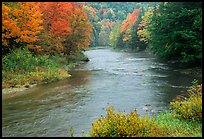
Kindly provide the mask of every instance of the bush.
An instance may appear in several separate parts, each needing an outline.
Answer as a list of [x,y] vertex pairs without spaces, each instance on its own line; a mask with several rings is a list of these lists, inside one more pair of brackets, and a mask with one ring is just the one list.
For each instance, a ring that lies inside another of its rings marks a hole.
[[2,88],[19,87],[20,87],[21,85],[32,84],[38,83],[42,81],[49,81],[58,80],[69,77],[70,75],[67,71],[58,68],[54,69],[42,68],[38,67],[36,68],[37,70],[35,71],[22,73],[18,73],[10,71],[4,71],[3,69],[2,74],[3,79],[2,84]]
[[10,52],[10,53],[3,57],[3,61],[2,59],[3,65],[2,63],[3,67],[3,70],[7,70],[14,71],[15,69],[19,69],[32,70],[33,67],[31,66],[26,66],[29,64],[29,60],[33,57],[31,53],[27,50],[23,49],[19,49],[15,50]]
[[60,67],[60,64],[57,63],[45,57],[39,56],[33,56],[31,52],[26,49],[16,49],[18,50],[10,51],[12,52],[3,57],[3,70],[15,71],[20,72],[31,71],[35,70],[35,68],[39,66],[40,67],[49,67],[47,68],[56,67]]
[[195,85],[191,87],[188,91],[188,96],[190,97],[183,100],[177,100],[170,102],[170,105],[173,109],[173,111],[176,117],[179,117],[181,119],[194,120],[198,121],[202,121],[202,84],[200,85]]
[[[5,56],[3,58],[3,62],[2,60],[3,65],[2,76],[3,77],[2,86],[4,88],[14,87],[18,87],[22,85],[29,84],[38,83],[42,81],[49,81],[62,79],[70,76],[66,70],[62,68],[62,63],[55,58],[56,59],[49,59],[49,56],[33,56],[31,52],[30,52],[26,49],[19,49],[14,51],[13,51]],[[62,60],[62,56],[60,56],[61,58]],[[66,60],[65,57],[64,60]]]
[[153,117],[150,118],[150,119],[146,116],[147,117],[140,118],[136,111],[134,112],[129,113],[131,114],[126,115],[121,112],[120,111],[117,115],[114,111],[114,108],[110,106],[109,106],[107,110],[106,117],[102,117],[95,121],[92,126],[92,131],[90,132],[90,136],[95,137],[150,137],[163,136],[167,136],[167,133],[160,127],[158,127]]
[[202,131],[201,133],[202,127],[202,84],[198,86],[197,80],[192,83],[194,84],[188,91],[189,96],[188,98],[181,96],[174,101],[170,102],[171,107],[173,108],[173,112],[167,112],[158,114],[156,119],[153,117],[148,118],[148,116],[140,118],[136,111],[130,113],[126,115],[124,113],[120,112],[116,114],[113,107],[109,106],[107,110],[106,117],[101,117],[92,124],[92,129],[88,136],[97,137],[166,137],[166,136],[170,137],[193,136],[198,137],[202,136]]

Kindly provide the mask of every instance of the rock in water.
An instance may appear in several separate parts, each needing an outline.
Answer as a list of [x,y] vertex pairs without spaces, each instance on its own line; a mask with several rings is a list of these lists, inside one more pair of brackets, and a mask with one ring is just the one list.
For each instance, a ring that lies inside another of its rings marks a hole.
[[86,62],[90,61],[87,57],[86,59],[82,60]]

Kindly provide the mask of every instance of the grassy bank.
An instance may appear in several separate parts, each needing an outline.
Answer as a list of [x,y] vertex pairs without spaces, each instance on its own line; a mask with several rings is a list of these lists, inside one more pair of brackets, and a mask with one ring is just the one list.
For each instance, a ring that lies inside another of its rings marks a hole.
[[[21,50],[21,49],[13,51],[4,57],[3,56],[2,65],[2,85],[3,93],[9,92],[5,90],[12,90],[12,88],[19,88],[23,87],[27,88],[33,86],[31,85],[37,84],[54,81],[67,78],[71,76],[68,72],[69,70],[75,66],[76,66],[82,61],[86,60],[88,58],[81,52],[74,56],[67,58],[64,55],[60,54],[54,56],[52,55],[41,56],[41,55],[36,56],[32,55],[32,53],[25,49]],[[13,91],[8,91],[11,92]]]
[[158,126],[162,127],[166,132],[168,137],[202,137],[202,122],[198,121],[192,121],[188,120],[180,119],[177,117],[171,112],[168,112],[164,113],[160,113],[158,116],[156,121]]
[[188,91],[189,96],[185,97],[183,96],[179,96],[174,100],[170,104],[172,111],[167,112],[158,114],[158,116],[149,118],[148,115],[145,117],[140,117],[136,111],[132,112],[128,114],[121,112],[116,113],[112,105],[107,108],[106,117],[101,117],[92,124],[92,129],[88,136],[95,137],[202,137],[202,85],[195,84]]

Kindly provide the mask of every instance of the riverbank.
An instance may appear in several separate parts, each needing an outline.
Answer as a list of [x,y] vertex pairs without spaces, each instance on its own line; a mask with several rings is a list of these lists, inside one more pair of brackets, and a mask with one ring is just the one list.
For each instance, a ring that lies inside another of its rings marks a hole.
[[86,48],[86,50],[90,50],[103,49],[112,48],[108,46],[93,46],[95,47],[90,47]]
[[[202,137],[202,122],[198,121],[195,121],[180,119],[172,112],[165,112],[159,113],[156,119],[155,118],[151,118],[149,119],[145,117],[139,118],[136,112],[132,112],[129,114],[125,114],[121,112],[116,114],[113,108],[112,110],[110,106],[109,105],[107,112],[108,117],[102,117],[97,120],[93,123],[91,132],[86,136],[89,137]],[[111,130],[111,126],[112,124],[112,128]],[[131,119],[131,121],[128,120]]]
[[[21,52],[23,51],[19,52],[25,54],[20,58],[16,60],[20,60],[18,62],[10,60],[9,57],[4,57],[3,62],[4,65],[6,63],[6,68],[3,68],[2,73],[2,92],[3,94],[8,93],[16,93],[27,89],[35,86],[39,84],[44,84],[63,79],[68,78],[70,77],[69,70],[81,64],[89,61],[89,60],[82,52],[78,53],[78,55],[67,60],[63,55],[47,56],[43,56],[33,57],[27,52]],[[7,63],[17,64],[16,65],[13,69],[9,69],[8,67],[12,67],[9,65]],[[33,67],[32,70],[28,68]],[[37,64],[34,63],[36,62]]]
[[[91,126],[94,120],[98,119],[101,115],[105,116],[105,110],[108,104],[113,105],[117,113],[120,109],[120,111],[128,113],[137,109],[138,114],[142,116],[149,112],[145,112],[144,108],[146,104],[150,104],[149,108],[154,111],[154,115],[156,116],[158,112],[168,110],[170,101],[178,95],[185,93],[186,89],[190,86],[190,82],[198,76],[191,75],[187,73],[183,74],[183,70],[176,68],[169,68],[169,66],[162,63],[142,52],[135,54],[123,52],[116,52],[110,49],[97,49],[99,50],[86,51],[85,53],[91,60],[87,63],[81,65],[68,72],[73,76],[66,79],[43,85],[40,85],[24,91],[15,94],[13,93],[2,95],[2,136],[40,136],[44,137],[49,136],[70,136],[70,128],[74,127],[74,136],[78,137],[82,136],[82,131],[86,134],[91,130]],[[198,81],[202,81],[200,77]]]
[[95,137],[202,137],[202,84],[199,86],[195,81],[194,84],[191,88],[187,90],[188,94],[188,98],[180,95],[170,102],[170,105],[172,109],[171,111],[161,112],[155,117],[148,117],[148,114],[144,117],[140,117],[136,111],[131,112],[128,114],[121,112],[116,113],[113,106],[108,106],[106,114],[106,117],[102,116],[92,124],[92,129],[88,136]]

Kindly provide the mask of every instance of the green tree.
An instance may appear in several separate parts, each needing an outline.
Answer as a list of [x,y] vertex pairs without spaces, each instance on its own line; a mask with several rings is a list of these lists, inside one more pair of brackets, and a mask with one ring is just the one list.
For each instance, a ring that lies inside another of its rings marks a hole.
[[117,47],[117,44],[116,46],[119,37],[120,35],[120,30],[122,26],[122,22],[121,21],[117,21],[114,26],[110,34],[110,43],[112,47]]
[[154,7],[154,13],[152,18],[151,25],[149,28],[151,32],[151,41],[150,45],[153,52],[162,58],[169,59],[178,60],[183,63],[200,63],[202,56],[202,28],[201,24],[202,24],[202,2],[166,2],[160,4],[159,7]]

